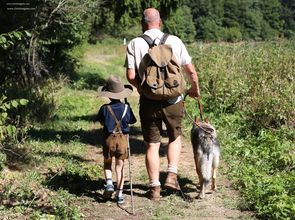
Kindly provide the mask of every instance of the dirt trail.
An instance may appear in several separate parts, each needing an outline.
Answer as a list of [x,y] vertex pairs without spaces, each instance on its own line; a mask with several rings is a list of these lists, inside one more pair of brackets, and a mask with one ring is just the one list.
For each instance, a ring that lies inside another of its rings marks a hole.
[[[132,210],[129,179],[129,170],[128,161],[126,161],[125,170],[126,181],[125,184],[125,204],[121,206],[117,206],[115,200],[105,201],[102,196],[103,192],[103,184],[99,185],[99,190],[93,193],[97,196],[90,198],[86,196],[79,197],[78,202],[85,219],[255,219],[254,214],[247,211],[242,211],[238,208],[240,203],[240,199],[238,194],[231,186],[225,175],[225,165],[222,160],[217,179],[217,192],[206,194],[206,198],[201,200],[197,198],[197,190],[196,185],[198,181],[195,170],[192,148],[189,141],[189,137],[183,137],[183,144],[179,168],[179,179],[180,185],[185,196],[190,201],[185,201],[179,192],[176,194],[164,189],[161,192],[162,197],[160,202],[152,202],[144,196],[148,188],[147,187],[148,179],[145,167],[145,152],[139,125],[139,121],[132,128],[133,132],[130,135],[131,157],[132,165],[131,165],[135,211],[134,215],[131,214]],[[103,164],[102,149],[100,146],[89,146],[89,152],[86,158],[94,163],[101,165]],[[167,164],[166,153],[166,147],[167,139],[163,138],[162,145],[160,150],[161,160],[161,167],[160,180],[163,185],[166,175]],[[138,97],[136,93],[129,98],[135,114],[138,110],[136,104]],[[100,183],[104,182],[101,179]]]

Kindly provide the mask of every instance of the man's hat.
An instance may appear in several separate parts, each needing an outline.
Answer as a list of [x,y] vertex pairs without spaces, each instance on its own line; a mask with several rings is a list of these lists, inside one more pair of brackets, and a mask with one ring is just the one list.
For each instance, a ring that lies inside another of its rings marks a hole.
[[111,75],[108,79],[105,86],[102,86],[98,88],[98,92],[99,96],[107,97],[113,99],[123,99],[130,95],[132,93],[133,89],[131,85],[124,85],[117,76],[115,76]]

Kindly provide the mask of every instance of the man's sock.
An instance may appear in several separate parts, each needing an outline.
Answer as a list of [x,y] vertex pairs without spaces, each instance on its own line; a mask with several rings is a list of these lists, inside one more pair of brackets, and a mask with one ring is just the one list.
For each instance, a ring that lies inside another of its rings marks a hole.
[[161,184],[159,180],[151,180],[149,186],[152,187],[161,186]]
[[167,172],[171,172],[177,174],[178,170],[178,168],[176,166],[168,165]]

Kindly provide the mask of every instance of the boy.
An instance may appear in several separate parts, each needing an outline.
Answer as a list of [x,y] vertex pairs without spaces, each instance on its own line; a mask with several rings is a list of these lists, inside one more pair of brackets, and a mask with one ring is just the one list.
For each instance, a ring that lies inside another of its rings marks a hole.
[[119,100],[126,98],[131,94],[133,90],[132,86],[123,84],[117,76],[110,76],[106,83],[106,85],[98,89],[99,96],[107,97],[111,100],[109,104],[104,104],[100,109],[97,116],[97,120],[103,125],[103,145],[104,167],[104,171],[106,183],[104,193],[104,198],[110,198],[114,191],[114,187],[112,179],[112,158],[115,157],[115,168],[117,185],[115,197],[118,204],[124,203],[123,191],[124,181],[124,160],[128,158],[128,153],[127,149],[128,145],[128,135],[130,131],[129,124],[135,124],[136,119],[129,105],[123,103]]

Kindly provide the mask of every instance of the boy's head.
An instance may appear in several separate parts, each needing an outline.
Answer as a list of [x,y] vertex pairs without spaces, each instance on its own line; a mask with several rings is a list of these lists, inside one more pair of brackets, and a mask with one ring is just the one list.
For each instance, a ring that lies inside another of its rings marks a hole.
[[132,93],[133,89],[131,85],[124,85],[117,76],[111,75],[106,82],[105,86],[102,86],[98,88],[98,92],[99,96],[108,97],[108,98],[118,100],[123,99],[127,97]]

